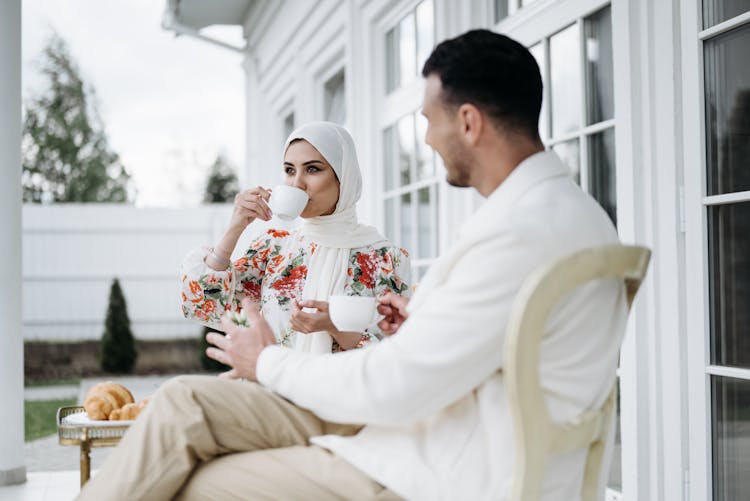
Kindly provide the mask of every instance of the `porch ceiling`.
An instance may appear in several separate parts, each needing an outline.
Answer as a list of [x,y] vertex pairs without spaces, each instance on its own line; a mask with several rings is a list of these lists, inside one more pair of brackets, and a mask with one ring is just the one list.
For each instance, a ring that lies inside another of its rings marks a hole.
[[213,0],[209,2],[202,0],[168,0],[164,16],[166,20],[172,20],[181,25],[197,30],[214,25],[243,25],[250,8],[259,0]]

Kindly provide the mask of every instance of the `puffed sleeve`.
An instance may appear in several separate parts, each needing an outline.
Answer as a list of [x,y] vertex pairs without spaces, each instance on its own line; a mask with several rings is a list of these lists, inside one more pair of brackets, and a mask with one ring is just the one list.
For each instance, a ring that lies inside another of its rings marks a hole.
[[[405,249],[391,246],[374,250],[370,253],[358,253],[351,258],[350,269],[353,275],[352,288],[355,293],[365,295],[382,296],[387,290],[406,297],[411,297],[411,271],[409,255]],[[363,347],[381,340],[384,336],[376,323],[367,328],[355,348]],[[364,289],[371,289],[371,294],[367,293]]]
[[217,327],[224,312],[230,310],[238,310],[240,302],[244,297],[250,297],[253,301],[260,302],[261,285],[270,249],[273,245],[273,235],[263,234],[252,243],[243,257],[234,261],[227,270],[217,271],[209,267],[205,262],[205,258],[211,249],[206,247],[192,251],[186,256],[181,265],[181,309],[185,318],[198,321],[212,327]]

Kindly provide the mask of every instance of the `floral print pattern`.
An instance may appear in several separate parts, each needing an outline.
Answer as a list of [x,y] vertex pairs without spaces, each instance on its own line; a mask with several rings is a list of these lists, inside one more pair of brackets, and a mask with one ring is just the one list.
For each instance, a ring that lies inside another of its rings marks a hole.
[[[234,262],[228,271],[214,271],[203,262],[208,250],[191,253],[183,263],[182,288],[181,299],[183,316],[210,325],[218,325],[224,311],[239,311],[241,302],[246,297],[257,303],[264,310],[280,310],[277,320],[278,325],[274,326],[270,314],[266,316],[277,334],[277,340],[281,345],[292,346],[297,333],[288,327],[292,300],[299,298],[303,292],[308,270],[307,262],[318,246],[294,230],[290,231],[271,229],[252,242],[244,256]],[[344,290],[346,294],[362,296],[380,296],[387,290],[403,295],[410,295],[408,253],[385,241],[374,245],[351,250],[346,282]],[[383,335],[374,325],[364,333],[357,348],[382,339]],[[334,351],[342,350],[334,340]]]

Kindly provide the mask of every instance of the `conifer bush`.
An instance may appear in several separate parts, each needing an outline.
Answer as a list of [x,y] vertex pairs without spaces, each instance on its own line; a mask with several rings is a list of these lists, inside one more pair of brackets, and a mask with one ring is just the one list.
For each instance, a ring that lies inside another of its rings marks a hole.
[[102,370],[113,373],[129,373],[133,370],[137,357],[137,352],[133,335],[130,328],[130,322],[127,312],[126,302],[118,280],[116,277],[111,286],[108,307],[105,322],[105,329],[102,337],[100,358]]

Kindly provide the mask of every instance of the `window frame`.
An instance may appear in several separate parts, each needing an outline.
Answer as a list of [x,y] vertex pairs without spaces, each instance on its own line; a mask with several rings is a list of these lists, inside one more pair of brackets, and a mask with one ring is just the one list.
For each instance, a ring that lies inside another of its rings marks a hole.
[[750,369],[711,365],[711,306],[710,294],[711,258],[709,251],[709,207],[750,201],[750,191],[708,195],[707,180],[706,116],[704,43],[728,31],[744,26],[750,26],[750,11],[705,29],[703,23],[702,0],[694,0],[681,10],[683,98],[681,107],[684,111],[683,138],[686,160],[683,165],[684,187],[683,203],[684,214],[686,269],[698,271],[685,274],[686,302],[688,413],[690,475],[688,488],[691,499],[710,499],[713,495],[713,462],[711,384],[712,376],[726,376],[750,381]]
[[348,99],[348,78],[345,64],[341,64],[337,66],[333,66],[331,70],[321,74],[319,79],[321,83],[320,89],[320,93],[318,101],[320,105],[319,116],[324,120],[329,120],[328,113],[329,110],[326,109],[326,99],[327,86],[329,82],[340,74],[342,75],[344,90],[344,112],[345,120],[339,124],[345,127],[349,120],[350,110],[347,109]]
[[[400,238],[400,217],[401,197],[408,192],[412,195],[412,207],[410,217],[411,230],[410,243],[413,247],[407,249],[411,256],[412,280],[416,281],[418,269],[426,270],[435,260],[444,246],[446,232],[444,228],[446,204],[442,203],[445,199],[444,167],[438,154],[432,152],[435,169],[434,175],[417,181],[414,170],[416,150],[409,161],[412,174],[411,183],[404,185],[386,189],[385,184],[385,131],[390,127],[394,127],[395,133],[398,137],[398,123],[403,117],[420,113],[424,89],[424,80],[417,75],[415,79],[388,92],[386,78],[376,78],[376,100],[383,105],[376,108],[376,130],[373,144],[377,153],[375,163],[378,167],[376,176],[377,194],[375,198],[377,219],[380,228],[386,228],[386,212],[385,205],[388,200],[395,200],[396,228],[394,238]],[[402,3],[387,11],[383,11],[383,16],[373,31],[375,52],[381,56],[375,58],[378,70],[375,74],[384,75],[388,64],[387,58],[386,39],[387,33],[409,15],[414,13],[423,0],[415,0]],[[426,187],[430,189],[430,202],[431,224],[437,233],[431,235],[429,246],[433,252],[431,257],[419,257],[418,202],[419,191]],[[437,0],[433,0],[433,43],[436,42],[439,30],[437,20],[439,6]],[[418,129],[414,120],[413,128],[417,141],[424,140],[418,136]]]
[[[617,110],[612,118],[587,126],[586,101],[585,18],[598,12],[609,5],[612,9],[612,23],[613,61],[617,56],[615,26],[615,0],[567,0],[563,2],[551,0],[537,0],[529,5],[520,7],[513,13],[493,25],[492,29],[515,39],[529,48],[541,43],[544,54],[544,68],[540,68],[543,75],[547,77],[544,82],[544,103],[541,111],[548,114],[543,140],[547,149],[571,139],[579,139],[579,149],[580,185],[584,191],[589,192],[588,165],[588,137],[609,129],[618,130]],[[581,124],[575,132],[553,137],[550,83],[550,38],[574,24],[578,24],[579,47],[581,60],[579,80],[581,87]],[[620,419],[620,433],[622,442],[630,440],[637,440],[637,434],[628,433],[628,428],[621,424],[626,421],[633,422],[637,419],[623,410]],[[615,154],[615,162],[617,191],[616,196],[618,220],[620,219],[620,206],[624,189],[620,184],[621,172],[619,155]],[[635,477],[635,473],[628,470],[631,466],[622,459],[621,464],[621,478],[624,490],[628,479]],[[623,492],[607,487],[606,500],[618,500],[623,498]],[[626,147],[621,144],[621,138],[615,132],[615,152]],[[633,371],[625,372],[618,371],[618,377],[621,381],[627,377],[631,377]],[[490,5],[491,10],[494,20],[494,5]],[[617,101],[617,88],[613,98]],[[514,0],[520,5],[521,0]]]

